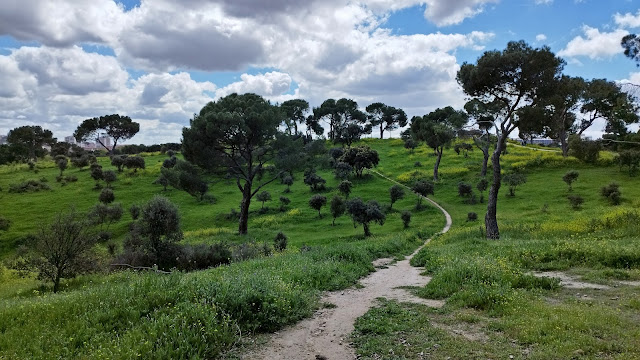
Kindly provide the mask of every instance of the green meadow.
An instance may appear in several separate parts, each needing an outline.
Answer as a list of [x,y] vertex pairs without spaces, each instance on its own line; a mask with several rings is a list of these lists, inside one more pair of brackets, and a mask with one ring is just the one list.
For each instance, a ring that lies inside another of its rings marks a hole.
[[[632,283],[640,279],[640,191],[637,178],[619,170],[611,153],[602,153],[598,165],[586,165],[556,153],[510,146],[502,161],[505,173],[513,171],[525,172],[528,181],[517,188],[514,197],[508,197],[505,183],[500,191],[498,207],[501,240],[486,240],[483,235],[484,204],[476,187],[481,163],[480,150],[470,151],[468,158],[445,149],[433,198],[453,216],[452,231],[436,237],[412,259],[413,266],[423,266],[432,280],[426,287],[411,289],[417,296],[446,301],[439,310],[420,305],[383,301],[357,321],[352,340],[361,359],[483,358],[640,358],[640,289]],[[394,204],[383,226],[371,225],[373,236],[364,238],[362,226],[355,227],[346,215],[337,219],[333,227],[328,205],[321,210],[322,217],[307,204],[313,193],[302,181],[302,173],[297,173],[290,193],[284,193],[286,186],[275,181],[264,189],[272,194],[271,202],[252,201],[248,235],[237,236],[237,220],[228,214],[239,205],[241,195],[234,183],[211,178],[210,194],[216,198],[214,203],[201,202],[181,191],[154,184],[166,155],[145,153],[146,170],[120,173],[113,186],[116,199],[126,209],[122,219],[109,227],[116,248],[120,249],[132,221],[127,209],[160,193],[179,207],[185,244],[238,244],[250,242],[272,246],[275,235],[281,231],[289,238],[287,250],[203,271],[166,274],[125,271],[97,273],[63,281],[62,292],[53,294],[49,285],[0,265],[0,358],[14,359],[35,358],[215,358],[241,350],[247,336],[275,331],[312,314],[319,306],[320,292],[347,288],[374,270],[371,261],[381,257],[399,257],[409,254],[444,227],[444,216],[432,206],[416,211],[417,198],[409,194]],[[11,221],[10,230],[0,232],[0,258],[9,261],[32,233],[72,206],[83,213],[99,201],[88,169],[69,169],[64,172],[79,179],[64,185],[55,181],[59,171],[51,160],[42,160],[31,170],[25,165],[0,166],[0,215]],[[409,186],[417,179],[432,179],[434,155],[423,145],[410,153],[399,139],[362,141],[380,153],[378,172]],[[355,184],[350,196],[389,204],[389,181],[371,173],[350,180]],[[555,279],[533,276],[540,271],[557,271],[588,283],[608,286],[600,290],[566,288]],[[7,192],[11,185],[32,179],[46,181],[51,190],[20,194]],[[615,207],[602,197],[599,189],[613,181],[619,183],[623,202]],[[331,199],[339,182],[326,168],[318,173],[327,180],[327,190],[321,193]],[[458,196],[458,183],[467,181],[474,189],[476,202]],[[561,178],[570,169],[581,173],[571,192]],[[580,209],[574,210],[566,197],[572,193],[585,199]],[[400,215],[404,209],[413,212],[410,227],[404,230]],[[106,265],[110,261],[106,242],[96,245]],[[287,196],[292,202],[280,210],[279,196]],[[106,157],[98,160],[105,169],[113,169]],[[471,212],[478,214],[478,221],[468,221]]]

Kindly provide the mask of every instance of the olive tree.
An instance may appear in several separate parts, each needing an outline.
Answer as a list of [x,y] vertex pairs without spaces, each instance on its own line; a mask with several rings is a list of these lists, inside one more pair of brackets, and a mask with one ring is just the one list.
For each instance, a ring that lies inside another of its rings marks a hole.
[[326,205],[327,201],[327,200],[326,196],[325,196],[317,194],[311,197],[309,201],[309,206],[314,209],[318,211],[318,214],[320,218],[322,217],[321,212],[321,208]]
[[339,217],[343,215],[346,210],[346,205],[345,200],[341,197],[335,194],[331,201],[330,206],[330,210],[333,217],[332,227],[333,226],[335,226],[335,220]]
[[371,236],[370,227],[370,222],[378,223],[379,225],[383,225],[386,219],[386,215],[382,210],[380,205],[376,200],[371,200],[366,203],[361,198],[354,198],[346,202],[346,209],[354,222],[363,225],[364,233],[365,236]]
[[525,106],[533,106],[553,92],[554,80],[558,79],[563,68],[564,61],[554,55],[548,47],[533,48],[521,40],[520,42],[510,42],[503,51],[487,51],[477,60],[476,64],[463,63],[457,75],[457,80],[466,94],[486,104],[498,104],[500,110],[493,126],[497,136],[497,142],[491,158],[493,170],[493,176],[488,198],[487,211],[485,218],[486,236],[490,239],[498,239],[500,235],[497,219],[497,202],[501,181],[501,169],[500,158],[506,146],[506,141],[511,133],[520,126],[520,120],[527,121],[518,117],[518,110]]
[[405,194],[405,192],[402,186],[396,184],[396,185],[391,186],[389,190],[391,203],[390,209],[393,205],[397,200],[404,198]]

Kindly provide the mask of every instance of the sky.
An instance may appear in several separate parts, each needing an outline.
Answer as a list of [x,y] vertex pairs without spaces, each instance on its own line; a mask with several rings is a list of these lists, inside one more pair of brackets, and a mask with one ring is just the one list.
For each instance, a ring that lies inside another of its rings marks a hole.
[[[254,92],[276,103],[299,97],[318,107],[327,98],[352,98],[363,108],[376,101],[404,109],[411,118],[444,106],[463,107],[466,97],[454,79],[463,62],[474,63],[486,50],[503,50],[509,41],[522,40],[535,47],[547,46],[566,61],[565,71],[567,75],[640,83],[640,69],[622,54],[620,39],[627,34],[640,32],[640,0],[225,0],[55,0],[1,0],[0,5],[0,135],[20,125],[39,125],[50,130],[61,140],[72,133],[84,119],[110,114],[128,115],[142,126],[140,132],[126,143],[180,142],[182,129],[205,104],[232,93]],[[585,134],[598,138],[604,125],[598,122]]]

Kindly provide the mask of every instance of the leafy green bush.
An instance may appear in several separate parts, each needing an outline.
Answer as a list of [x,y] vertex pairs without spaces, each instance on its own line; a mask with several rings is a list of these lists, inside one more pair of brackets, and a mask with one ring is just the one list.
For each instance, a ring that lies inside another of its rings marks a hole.
[[622,201],[621,197],[621,193],[619,188],[619,184],[615,182],[611,182],[610,184],[601,188],[601,195],[605,198],[613,205],[619,205]]
[[50,186],[44,182],[37,180],[28,180],[22,183],[10,184],[8,192],[11,193],[24,193],[37,192],[45,190],[51,190]]
[[282,232],[278,232],[278,233],[274,239],[274,249],[277,251],[281,252],[285,250],[286,250],[287,246],[288,239],[286,235]]

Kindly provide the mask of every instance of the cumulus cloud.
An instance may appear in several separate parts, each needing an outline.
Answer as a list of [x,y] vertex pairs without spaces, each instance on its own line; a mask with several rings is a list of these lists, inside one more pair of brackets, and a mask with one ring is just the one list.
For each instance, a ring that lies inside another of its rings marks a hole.
[[543,42],[547,40],[547,36],[544,34],[538,34],[535,39],[539,42]]
[[438,26],[445,26],[459,24],[467,18],[475,16],[484,11],[485,4],[496,3],[500,0],[458,0],[454,1],[444,0],[426,0],[427,7],[424,13],[424,17]]
[[617,13],[614,16],[614,20],[617,25],[624,28],[635,28],[640,27],[640,10],[635,15],[628,13],[623,14]]
[[535,4],[540,5],[548,5],[553,3],[553,0],[535,0]]
[[600,32],[599,29],[586,26],[583,26],[584,37],[578,36],[573,39],[567,44],[566,48],[558,52],[558,55],[570,57],[585,56],[596,60],[611,57],[623,51],[620,45],[620,41],[624,36],[628,34],[628,30],[618,29],[611,32]]

